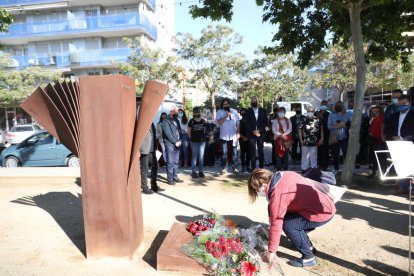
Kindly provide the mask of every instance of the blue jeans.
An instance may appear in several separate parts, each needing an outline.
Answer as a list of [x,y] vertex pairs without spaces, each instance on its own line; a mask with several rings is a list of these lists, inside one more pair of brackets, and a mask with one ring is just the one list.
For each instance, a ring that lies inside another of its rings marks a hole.
[[229,147],[232,152],[232,163],[233,169],[236,168],[237,168],[237,146],[233,146],[233,142],[232,140],[228,141],[224,140],[221,140],[222,148],[222,165],[223,169],[227,169],[228,167],[228,163],[227,159]]
[[182,137],[182,142],[183,156],[183,160],[184,166],[189,165],[188,159],[189,159],[188,153],[188,149],[190,141],[190,138],[188,134],[186,133],[184,133]]
[[180,149],[169,143],[166,143],[165,146],[166,146],[167,160],[166,159],[167,165],[167,179],[170,183],[171,182],[176,179],[177,179],[178,168],[179,164],[180,153]]
[[192,159],[191,157],[192,172],[196,172],[196,167],[197,161],[198,159],[198,168],[199,172],[203,172],[204,158],[204,154],[205,150],[206,142],[192,142],[191,140]]
[[296,248],[303,256],[303,258],[312,258],[314,255],[311,248],[312,244],[307,234],[309,232],[315,229],[315,228],[323,225],[330,221],[330,219],[326,221],[322,222],[313,222],[308,220],[300,215],[296,213],[286,213],[283,222],[283,230],[286,235]]

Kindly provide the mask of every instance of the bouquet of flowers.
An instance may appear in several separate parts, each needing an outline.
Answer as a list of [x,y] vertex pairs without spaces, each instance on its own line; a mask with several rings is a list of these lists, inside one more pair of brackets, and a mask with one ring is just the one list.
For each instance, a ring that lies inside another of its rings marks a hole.
[[[262,225],[258,225],[247,229],[238,228],[234,222],[226,219],[216,214],[203,216],[202,220],[187,223],[187,230],[192,233],[194,237],[191,242],[182,246],[182,251],[206,267],[213,273],[217,275],[246,275],[244,276],[256,275],[259,271],[271,274],[263,260],[264,256],[267,251],[268,231],[266,227]],[[280,272],[284,273],[279,269]]]

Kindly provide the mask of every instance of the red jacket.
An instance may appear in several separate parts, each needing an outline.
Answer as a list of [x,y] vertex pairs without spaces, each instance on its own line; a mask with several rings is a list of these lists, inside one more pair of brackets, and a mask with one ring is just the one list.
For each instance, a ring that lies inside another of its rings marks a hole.
[[369,131],[369,135],[377,139],[381,139],[381,129],[383,118],[383,116],[382,115],[378,115],[372,122]]
[[[282,175],[281,179],[272,193],[269,200],[270,224],[270,235],[268,249],[271,252],[277,252],[282,231],[284,217],[287,212],[296,213],[313,222],[323,222],[332,218],[336,211],[335,204],[329,196],[315,188],[308,179],[295,172],[285,171]],[[269,189],[270,185],[266,187]]]

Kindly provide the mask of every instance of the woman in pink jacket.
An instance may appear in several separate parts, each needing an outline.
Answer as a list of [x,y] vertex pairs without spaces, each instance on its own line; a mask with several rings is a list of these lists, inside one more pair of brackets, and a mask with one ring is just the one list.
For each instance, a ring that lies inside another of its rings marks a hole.
[[270,223],[270,236],[268,246],[268,258],[271,263],[279,246],[282,230],[297,249],[302,254],[301,258],[289,261],[290,265],[298,267],[313,266],[318,265],[314,254],[316,251],[313,247],[308,237],[307,233],[324,224],[331,220],[336,211],[335,205],[332,199],[326,194],[317,189],[310,180],[297,173],[289,171],[274,173],[265,169],[256,169],[250,176],[248,182],[248,192],[253,203],[259,195],[266,197],[269,203],[268,208]]

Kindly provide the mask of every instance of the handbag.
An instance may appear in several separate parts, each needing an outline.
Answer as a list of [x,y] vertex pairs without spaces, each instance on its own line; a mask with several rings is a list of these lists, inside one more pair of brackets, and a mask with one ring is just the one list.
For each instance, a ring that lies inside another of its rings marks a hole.
[[329,140],[328,141],[329,145],[337,144],[338,142],[338,134],[336,132],[332,131],[329,136]]
[[[287,137],[287,140],[284,140],[278,137],[277,139],[276,137],[276,153],[280,156],[278,157],[283,157],[284,153],[292,147],[293,143],[293,139],[292,134],[289,134],[285,137]],[[279,132],[283,134],[284,132],[279,118],[277,118],[278,123],[279,127]],[[285,118],[287,129],[288,127],[289,121]]]

